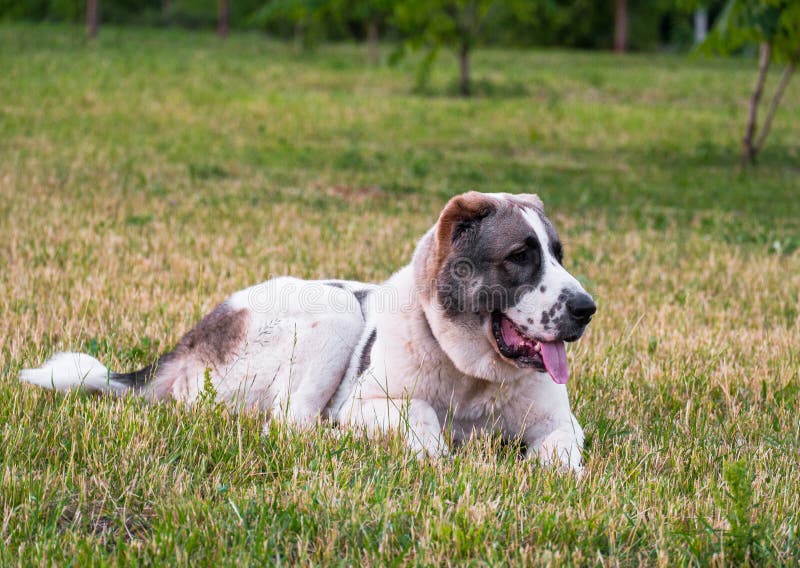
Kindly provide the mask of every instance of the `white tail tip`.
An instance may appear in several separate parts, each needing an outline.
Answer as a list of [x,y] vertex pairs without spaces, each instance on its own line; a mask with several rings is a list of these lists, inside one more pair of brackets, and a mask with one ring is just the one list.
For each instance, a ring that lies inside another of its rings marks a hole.
[[92,356],[81,353],[64,352],[55,355],[39,368],[22,370],[19,376],[20,381],[27,382],[42,387],[62,391],[74,388],[84,388],[91,391],[113,392],[120,393],[128,389],[127,385],[111,379],[111,375],[108,369]]

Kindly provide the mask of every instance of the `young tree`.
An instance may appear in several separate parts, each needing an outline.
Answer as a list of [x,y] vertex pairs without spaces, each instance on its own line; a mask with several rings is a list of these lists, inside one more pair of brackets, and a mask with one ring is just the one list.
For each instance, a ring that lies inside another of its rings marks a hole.
[[695,10],[693,15],[694,33],[694,40],[696,45],[702,44],[706,40],[708,29],[708,12],[705,6],[698,6]]
[[459,91],[462,96],[469,96],[471,92],[471,67],[470,56],[483,30],[483,25],[489,12],[502,4],[514,5],[528,3],[522,0],[457,0],[402,0],[396,5],[394,21],[398,27],[408,38],[406,45],[413,49],[424,47],[428,50],[418,73],[418,87],[426,82],[434,60],[442,46],[452,48],[457,54],[459,65]]
[[87,0],[86,24],[87,28],[87,39],[92,40],[96,37],[99,25],[99,0]]
[[627,49],[628,23],[628,9],[627,0],[614,0],[614,50],[618,53],[624,53]]
[[379,62],[379,31],[381,26],[385,25],[395,8],[396,0],[328,0],[327,9],[332,18],[357,23],[363,26],[368,48],[369,63],[377,66]]
[[218,14],[217,33],[220,38],[227,38],[229,31],[230,9],[229,0],[218,0]]
[[312,44],[308,32],[324,12],[325,5],[327,0],[272,0],[267,2],[252,15],[253,22],[265,25],[279,23],[288,23],[293,26],[295,47],[299,52]]
[[[742,156],[745,163],[754,163],[759,152],[762,148],[785,90],[800,59],[800,3],[796,0],[729,0],[713,31],[705,42],[706,49],[723,53],[730,53],[748,44],[758,43],[759,47],[759,62],[755,87],[750,98],[748,116],[742,143]],[[778,61],[786,64],[781,78],[767,109],[767,113],[762,126],[758,128],[758,114],[771,61]]]

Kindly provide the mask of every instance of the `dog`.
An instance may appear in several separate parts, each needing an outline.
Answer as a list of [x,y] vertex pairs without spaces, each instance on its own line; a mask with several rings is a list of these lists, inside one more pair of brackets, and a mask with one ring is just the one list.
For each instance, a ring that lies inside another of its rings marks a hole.
[[578,341],[597,310],[594,300],[564,267],[562,245],[538,195],[470,192],[451,198],[433,227],[419,240],[410,263],[380,285],[344,280],[307,281],[283,276],[234,293],[182,337],[174,349],[143,369],[129,373],[112,373],[95,358],[79,353],[59,353],[39,368],[22,370],[21,381],[58,390],[77,388],[118,394],[133,393],[154,401],[173,398],[190,404],[199,398],[211,379],[217,399],[236,409],[254,409],[302,428],[321,419],[346,427],[359,427],[374,435],[398,430],[416,455],[437,457],[448,453],[450,443],[458,444],[475,435],[498,435],[507,440],[522,440],[528,457],[565,471],[582,472],[583,431],[570,408],[566,386],[569,375],[565,342]]

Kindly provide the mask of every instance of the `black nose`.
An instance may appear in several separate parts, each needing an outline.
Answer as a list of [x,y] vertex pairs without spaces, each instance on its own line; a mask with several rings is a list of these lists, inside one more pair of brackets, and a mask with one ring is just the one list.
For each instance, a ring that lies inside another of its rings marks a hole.
[[589,323],[593,314],[595,313],[597,308],[592,298],[586,294],[579,294],[567,300],[566,305],[567,309],[574,320],[580,324],[584,325]]

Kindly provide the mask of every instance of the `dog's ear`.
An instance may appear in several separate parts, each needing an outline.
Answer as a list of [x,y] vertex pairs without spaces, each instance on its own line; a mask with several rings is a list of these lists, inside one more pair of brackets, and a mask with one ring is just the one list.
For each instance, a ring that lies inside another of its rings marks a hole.
[[428,297],[436,288],[436,281],[453,247],[454,242],[466,231],[495,210],[501,202],[488,195],[472,191],[454,197],[448,202],[440,215],[437,223],[421,240],[415,252],[414,261],[414,268],[416,284],[424,297]]
[[471,191],[452,198],[447,204],[440,215],[436,230],[436,264],[440,267],[450,252],[453,244],[464,231],[493,212],[497,206],[496,200],[489,196],[475,191]]

